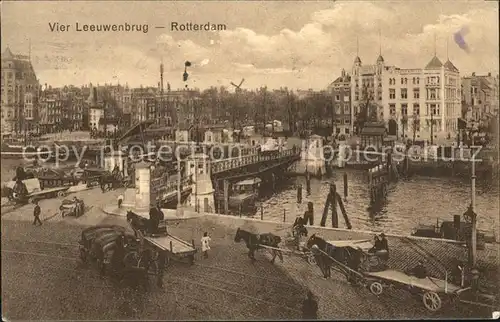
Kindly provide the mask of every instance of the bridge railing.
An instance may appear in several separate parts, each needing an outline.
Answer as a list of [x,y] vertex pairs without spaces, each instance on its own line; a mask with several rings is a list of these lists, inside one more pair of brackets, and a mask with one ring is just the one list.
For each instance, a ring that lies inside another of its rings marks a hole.
[[277,160],[291,156],[298,155],[299,151],[295,149],[289,149],[273,153],[257,154],[238,157],[222,160],[213,161],[211,165],[212,169],[212,173],[218,173],[252,164],[255,164],[264,161]]

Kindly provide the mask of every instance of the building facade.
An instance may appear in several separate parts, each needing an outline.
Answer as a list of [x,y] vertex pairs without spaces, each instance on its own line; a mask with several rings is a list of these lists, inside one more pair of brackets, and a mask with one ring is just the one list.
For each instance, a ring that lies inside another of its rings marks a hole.
[[465,115],[464,115],[470,126],[476,127],[483,121],[493,116],[498,115],[499,101],[499,76],[492,76],[490,72],[488,75],[482,76],[472,73],[472,76],[462,77],[462,107]]
[[340,76],[328,86],[328,91],[331,95],[332,99],[333,117],[335,121],[333,132],[337,134],[349,135],[353,133],[353,122],[351,108],[351,77],[343,68]]
[[449,59],[443,64],[436,56],[423,68],[405,69],[386,65],[381,54],[374,65],[363,66],[360,58],[356,57],[353,67],[351,81],[351,94],[353,98],[352,116],[354,119],[364,106],[368,105],[373,116],[379,121],[384,121],[387,125],[389,135],[395,135],[400,139],[409,139],[414,137],[418,140],[432,141],[456,137],[458,129],[458,119],[461,115],[461,91],[459,71]]
[[1,76],[1,120],[2,132],[22,132],[24,131],[33,132],[37,130],[38,106],[38,102],[40,86],[29,56],[15,55],[7,47],[2,55],[2,60],[1,67],[2,71]]

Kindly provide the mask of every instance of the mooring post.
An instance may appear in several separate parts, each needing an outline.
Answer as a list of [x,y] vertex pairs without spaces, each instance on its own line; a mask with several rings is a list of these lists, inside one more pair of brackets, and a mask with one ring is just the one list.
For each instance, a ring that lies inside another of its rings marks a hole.
[[302,203],[302,186],[300,183],[297,187],[297,203]]
[[239,216],[242,217],[242,205],[240,204],[238,209],[239,213]]
[[263,220],[263,204],[261,204],[261,209],[260,207],[261,212],[260,210],[261,214],[261,220]]
[[310,177],[310,173],[308,172],[306,172],[306,185],[307,195],[308,197],[311,193]]
[[344,189],[344,199],[347,200],[348,194],[348,178],[347,173],[344,173],[343,177]]
[[336,186],[335,184],[331,184],[330,187],[330,191],[331,199],[330,197],[332,209],[332,227],[334,228],[338,228],[338,223],[337,204],[337,195]]
[[283,222],[286,222],[286,209],[283,209]]
[[224,214],[227,215],[229,214],[229,182],[228,180],[224,180]]
[[314,207],[313,202],[308,202],[308,207],[309,219],[309,223],[311,226],[314,225]]

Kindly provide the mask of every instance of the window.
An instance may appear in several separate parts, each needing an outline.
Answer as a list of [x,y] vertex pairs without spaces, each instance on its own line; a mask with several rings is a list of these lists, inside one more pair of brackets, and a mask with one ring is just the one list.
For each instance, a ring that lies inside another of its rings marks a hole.
[[432,115],[439,115],[439,109],[438,105],[434,104],[431,104],[430,107],[431,107],[431,111]]
[[358,101],[359,99],[359,95],[357,92],[355,95],[355,101]]
[[396,105],[394,104],[389,104],[389,109],[390,115],[395,115],[396,113]]
[[417,99],[419,98],[419,88],[414,88],[413,90],[414,98]]
[[396,95],[396,90],[394,89],[389,89],[389,98],[391,99],[395,99]]
[[349,102],[349,96],[348,95],[344,95],[343,99],[344,97],[344,102]]
[[419,77],[417,77],[416,80],[416,84],[419,84]]
[[344,107],[344,114],[350,114],[350,108],[348,104],[347,103]]
[[413,113],[416,115],[420,115],[420,109],[419,104],[413,104]]
[[401,99],[407,99],[407,90],[406,88],[402,88],[401,91]]
[[405,84],[404,83],[404,78],[401,78],[401,85]]
[[347,127],[345,130],[345,134],[349,134],[349,130]]
[[350,119],[345,119],[345,124],[350,124]]
[[335,101],[340,101],[340,96],[338,95],[335,96]]
[[408,115],[408,104],[402,104],[401,107],[401,114],[404,115]]
[[413,122],[413,125],[416,132],[419,132],[420,130],[420,121],[419,119],[415,119]]

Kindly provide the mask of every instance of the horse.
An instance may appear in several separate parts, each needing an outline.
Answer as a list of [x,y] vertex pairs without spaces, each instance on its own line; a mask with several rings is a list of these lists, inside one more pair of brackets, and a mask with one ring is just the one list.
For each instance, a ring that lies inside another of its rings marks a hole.
[[349,260],[352,255],[344,248],[337,248],[330,244],[322,238],[317,236],[316,234],[311,235],[306,244],[307,248],[313,250],[316,261],[322,272],[325,278],[331,277],[331,268],[336,261],[344,265],[349,266]]
[[[281,241],[281,237],[270,233],[262,234],[258,235],[238,228],[235,236],[235,242],[239,242],[243,239],[249,251],[248,256],[252,261],[256,261],[255,256],[255,251],[261,249],[266,248],[261,246],[267,246],[275,248],[279,248],[279,244]],[[283,258],[282,251],[275,249],[272,250],[273,256],[271,261],[273,264],[277,255],[283,263]]]
[[150,220],[146,218],[141,217],[135,214],[131,211],[127,211],[127,215],[126,216],[127,220],[130,224],[133,230],[137,233],[137,231],[141,232],[143,234],[147,231],[149,230],[150,224]]

